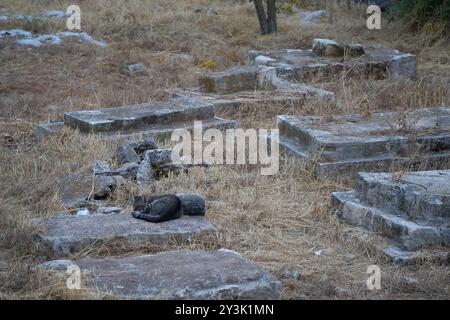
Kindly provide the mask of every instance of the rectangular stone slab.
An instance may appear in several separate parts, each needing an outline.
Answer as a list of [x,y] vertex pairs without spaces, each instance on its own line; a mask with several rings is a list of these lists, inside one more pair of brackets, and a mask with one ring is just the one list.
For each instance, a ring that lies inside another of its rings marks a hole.
[[214,118],[214,110],[213,105],[201,100],[182,97],[162,101],[158,101],[136,105],[92,110],[84,110],[65,113],[64,118],[65,125],[78,129],[83,132],[93,133],[107,131],[125,131],[145,128],[150,130],[153,125],[161,125],[176,122],[211,119]]
[[256,66],[237,66],[224,71],[216,72],[212,72],[204,74],[199,77],[199,83],[205,91],[223,94],[227,94],[240,91],[255,90],[257,86],[256,77]]
[[91,245],[99,245],[114,241],[118,241],[129,246],[140,246],[145,244],[157,246],[166,244],[172,239],[188,241],[195,236],[211,234],[215,232],[215,228],[203,217],[183,216],[182,218],[160,223],[152,223],[133,218],[130,213],[119,213],[115,214],[98,214],[86,216],[63,215],[46,218],[37,218],[32,221],[38,225],[40,230],[35,236],[36,240],[43,242],[51,251],[54,256],[64,256],[79,252]]
[[430,161],[445,166],[450,159],[450,108],[441,108],[437,109],[419,109],[409,116],[417,120],[413,124],[409,134],[399,130],[394,130],[392,122],[399,116],[395,113],[375,113],[369,120],[357,115],[336,116],[332,121],[328,121],[321,117],[308,116],[300,117],[282,115],[277,117],[277,126],[280,131],[280,139],[281,149],[291,149],[290,154],[306,160],[313,160],[317,162],[317,172],[319,176],[332,176],[352,169],[359,170],[383,169],[394,160],[414,161],[415,158],[424,163]]
[[252,65],[263,65],[276,67],[279,76],[289,80],[308,81],[313,77],[322,76],[338,75],[346,71],[346,76],[359,76],[380,79],[405,77],[412,78],[416,78],[416,56],[408,53],[403,53],[393,49],[378,47],[364,47],[366,55],[355,58],[347,57],[343,63],[342,57],[324,57],[315,55],[312,50],[292,49],[286,49],[270,51],[249,51],[249,63]]
[[59,132],[64,128],[64,122],[51,122],[49,123],[42,123],[36,126],[35,133],[35,137],[37,141],[37,142],[41,141],[43,137],[57,134]]
[[[183,129],[192,130],[194,127],[194,120],[187,121],[153,125],[148,128],[131,129],[119,131],[105,131],[96,133],[100,139],[107,140],[123,139],[134,136],[152,137],[157,140],[160,140],[170,138],[173,131],[177,129]],[[211,119],[202,120],[202,126],[204,130],[211,128],[213,128],[221,130],[231,128],[235,128],[236,122],[233,120],[224,119],[219,117],[215,117]],[[43,136],[54,135],[61,131],[64,127],[64,123],[62,126],[51,132],[45,131],[45,132],[39,127],[36,128],[36,136],[40,141]],[[81,135],[89,135],[89,132],[80,132]]]
[[65,271],[68,265],[74,264],[80,267],[87,283],[82,283],[83,288],[87,286],[121,299],[228,299],[250,299],[254,300],[281,299],[281,284],[277,279],[267,272],[257,267],[236,253],[229,251],[218,250],[220,251],[172,251],[135,257],[128,257],[101,259],[87,259],[75,261],[65,260],[51,261],[40,266],[41,269]]
[[378,233],[396,241],[405,249],[410,250],[417,250],[421,248],[428,247],[446,245],[450,244],[450,230],[446,227],[438,227],[420,224],[410,220],[404,215],[398,215],[383,211],[365,204],[357,198],[355,192],[336,192],[332,194],[335,202],[341,205],[340,218],[344,221],[352,225],[359,226],[373,232]]
[[411,172],[402,174],[380,173],[359,173],[357,177],[356,192],[358,198],[371,206],[381,209],[398,213],[403,213],[414,219],[432,221],[444,223],[450,219],[450,170],[436,170],[434,171]]

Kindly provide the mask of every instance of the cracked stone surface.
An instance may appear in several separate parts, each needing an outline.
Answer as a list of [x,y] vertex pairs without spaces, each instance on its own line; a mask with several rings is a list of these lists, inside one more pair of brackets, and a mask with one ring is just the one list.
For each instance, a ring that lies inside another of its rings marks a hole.
[[287,155],[316,162],[316,173],[319,177],[330,178],[359,171],[381,171],[390,167],[393,161],[404,163],[425,164],[445,168],[450,160],[450,109],[448,108],[420,109],[408,115],[411,120],[410,128],[406,131],[400,130],[396,121],[400,116],[395,112],[383,113],[375,113],[369,119],[359,115],[336,116],[330,121],[318,116],[309,116],[299,117],[282,115],[277,117],[277,126],[280,131],[280,150],[284,151]]
[[131,213],[121,213],[97,214],[85,216],[62,215],[46,218],[33,219],[39,230],[35,235],[35,239],[43,244],[50,250],[51,254],[57,257],[65,256],[82,251],[89,247],[105,245],[118,241],[122,245],[126,245],[130,247],[153,246],[165,245],[172,240],[189,241],[194,237],[208,235],[214,233],[215,229],[204,217],[196,216],[185,216],[179,219],[158,223],[152,223],[132,218]]
[[236,253],[224,251],[170,251],[155,254],[135,257],[124,257],[118,258],[50,261],[39,267],[44,270],[58,270],[64,272],[69,265],[74,264],[80,267],[86,281],[85,286],[98,289],[103,293],[109,293],[118,298],[127,299],[247,299],[255,300],[281,299],[281,283],[269,273],[257,267]]
[[66,209],[72,209],[82,207],[88,205],[89,202],[94,200],[110,196],[118,184],[122,183],[121,178],[123,177],[98,175],[84,175],[73,173],[63,174],[59,180],[59,191],[61,199]]
[[416,56],[411,54],[399,52],[398,50],[391,49],[378,46],[364,46],[348,44],[341,44],[335,41],[328,39],[313,39],[313,50],[303,49],[286,49],[271,51],[249,51],[249,58],[250,65],[263,65],[276,67],[278,76],[287,80],[307,81],[319,76],[327,77],[331,75],[338,75],[345,72],[347,76],[354,77],[369,77],[375,79],[397,78],[401,77],[412,78],[416,78]]
[[339,217],[345,222],[382,236],[388,239],[379,249],[395,262],[412,260],[420,257],[420,250],[429,249],[447,251],[450,244],[450,170],[434,170],[405,173],[372,173],[362,172],[357,175],[356,191],[344,192],[336,192],[332,194],[334,202],[340,206]]

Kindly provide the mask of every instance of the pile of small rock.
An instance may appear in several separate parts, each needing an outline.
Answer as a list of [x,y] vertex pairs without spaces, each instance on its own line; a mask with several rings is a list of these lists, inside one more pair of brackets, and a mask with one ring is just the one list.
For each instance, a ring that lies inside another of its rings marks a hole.
[[[181,160],[177,154],[173,154],[172,149],[159,149],[153,138],[145,138],[142,140],[137,141],[126,139],[118,146],[114,157],[119,166],[113,169],[108,162],[99,160],[92,160],[90,174],[66,173],[59,180],[59,188],[61,198],[66,209],[72,209],[96,206],[101,203],[110,198],[115,190],[120,186],[125,186],[128,190],[130,181],[135,181],[140,189],[148,187],[157,179],[161,177],[166,176],[171,172],[178,173],[188,168],[188,166],[182,164]],[[108,212],[112,210],[102,210]],[[202,163],[201,166],[207,166]]]

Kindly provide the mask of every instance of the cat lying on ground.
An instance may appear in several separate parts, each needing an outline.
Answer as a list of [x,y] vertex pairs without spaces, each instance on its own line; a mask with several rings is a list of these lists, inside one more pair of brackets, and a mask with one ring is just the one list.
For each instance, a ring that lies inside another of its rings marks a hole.
[[181,203],[180,199],[174,195],[167,194],[160,196],[153,196],[149,197],[147,201],[145,206],[142,211],[134,211],[131,215],[135,218],[145,220],[149,222],[161,222],[179,218],[182,216]]

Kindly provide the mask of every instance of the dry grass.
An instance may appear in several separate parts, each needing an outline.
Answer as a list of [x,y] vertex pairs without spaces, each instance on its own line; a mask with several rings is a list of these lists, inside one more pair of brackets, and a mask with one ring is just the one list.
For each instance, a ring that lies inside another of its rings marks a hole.
[[[249,105],[225,116],[238,120],[241,127],[270,128],[274,126],[274,116],[281,113],[331,115],[358,112],[369,115],[374,111],[405,110],[449,104],[448,75],[450,71],[450,46],[447,39],[435,39],[432,34],[407,34],[396,22],[383,25],[381,32],[367,31],[362,8],[343,9],[330,0],[320,4],[333,12],[333,18],[319,25],[300,28],[297,15],[280,15],[279,35],[260,36],[252,5],[246,1],[215,1],[197,0],[183,1],[137,0],[127,1],[99,0],[95,1],[80,1],[83,29],[98,38],[109,42],[110,46],[104,49],[71,43],[64,46],[33,49],[19,47],[11,42],[0,41],[0,144],[1,148],[0,165],[0,298],[65,298],[98,298],[95,292],[68,292],[61,283],[49,286],[46,280],[29,268],[43,259],[31,238],[30,217],[48,215],[62,209],[57,193],[56,180],[63,172],[85,172],[93,159],[110,161],[115,146],[106,144],[93,137],[85,140],[70,131],[36,145],[32,137],[35,123],[60,119],[65,111],[137,103],[166,97],[177,88],[195,86],[200,64],[207,59],[215,60],[218,69],[244,63],[248,49],[309,47],[314,36],[341,40],[366,43],[376,42],[418,55],[419,81],[382,81],[335,79],[317,84],[336,93],[338,101],[337,108],[324,104],[309,104],[300,110],[288,105]],[[360,244],[346,240],[329,202],[331,191],[351,189],[351,185],[317,181],[302,163],[286,163],[275,177],[260,176],[258,168],[242,167],[215,167],[208,169],[193,169],[190,173],[161,179],[150,192],[160,193],[190,191],[204,194],[209,204],[208,217],[219,229],[218,235],[206,241],[197,241],[189,245],[173,243],[169,248],[228,248],[236,251],[282,278],[285,298],[353,299],[378,298],[449,298],[449,268],[425,260],[422,265],[403,268],[395,268]],[[12,12],[38,14],[50,9],[64,9],[70,1],[9,1],[0,6]],[[380,264],[382,271],[382,290],[375,292],[367,290],[365,284],[367,265]],[[64,27],[63,22],[54,21],[42,24],[10,23],[3,28],[20,27],[39,32],[54,32]],[[126,64],[142,61],[147,67],[146,73],[131,77],[124,70]],[[219,13],[218,17],[194,13],[197,7],[214,7]],[[126,207],[130,205],[131,194],[118,192],[116,203]],[[82,253],[91,256],[116,254],[107,248]],[[298,271],[302,274],[299,280],[283,278],[284,270]],[[314,250],[332,247],[332,253],[316,256]],[[180,53],[190,54],[193,60],[185,60]],[[126,254],[136,254],[147,251],[143,249]]]

